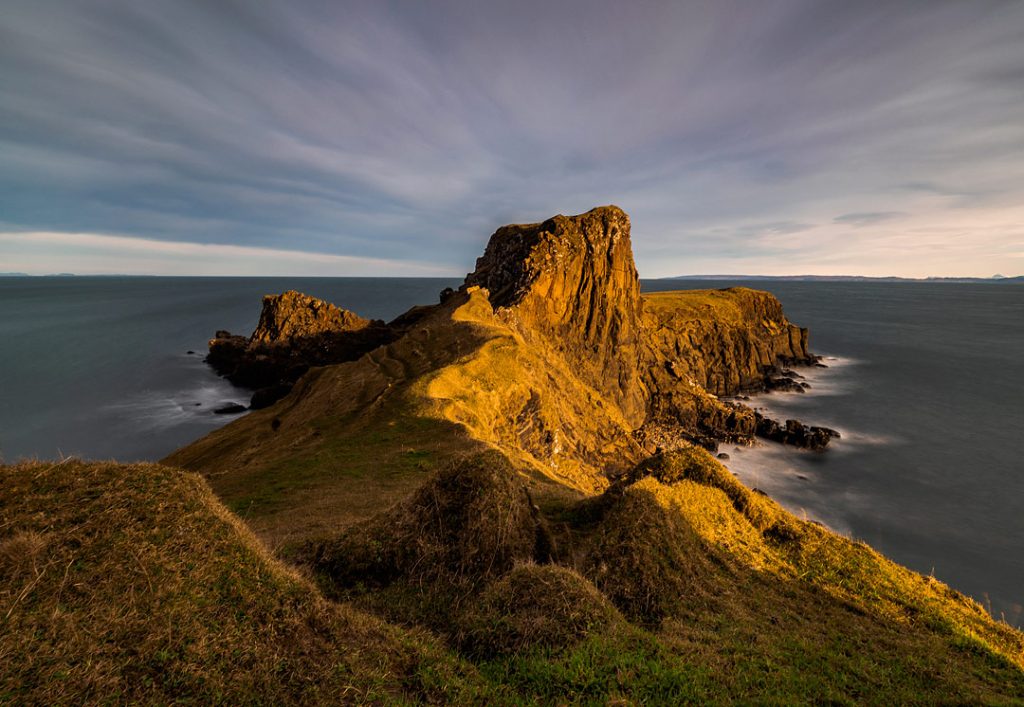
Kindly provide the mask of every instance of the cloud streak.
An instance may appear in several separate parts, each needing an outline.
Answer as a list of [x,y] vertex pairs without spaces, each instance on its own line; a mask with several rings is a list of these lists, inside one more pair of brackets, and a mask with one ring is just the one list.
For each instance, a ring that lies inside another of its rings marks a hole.
[[844,214],[834,218],[833,222],[839,224],[846,224],[859,227],[870,226],[894,219],[904,215],[904,212],[892,211],[884,212],[864,212]]
[[[218,244],[375,259],[450,263],[453,271],[467,270],[495,226],[616,202],[630,211],[642,275],[732,270],[755,254],[766,269],[784,268],[798,242],[810,264],[861,272],[884,256],[896,272],[912,261],[939,274],[985,274],[1010,268],[983,249],[952,265],[933,259],[932,242],[916,241],[904,229],[969,215],[963,229],[1008,242],[1020,229],[993,236],[987,229],[1024,197],[1024,96],[1019,89],[1024,69],[1024,5],[1010,2],[782,0],[778,2],[435,2],[288,2],[113,0],[8,0],[0,17],[0,218],[10,230],[114,234],[181,243]],[[750,225],[799,224],[807,227],[787,234]],[[846,228],[857,238],[830,237]]]
[[276,276],[377,276],[439,277],[456,275],[450,267],[395,259],[369,258],[222,244],[206,244],[84,233],[54,232],[22,232],[18,233],[0,233],[0,260],[9,271],[40,275],[67,271],[78,274],[175,275],[226,276],[261,274]]

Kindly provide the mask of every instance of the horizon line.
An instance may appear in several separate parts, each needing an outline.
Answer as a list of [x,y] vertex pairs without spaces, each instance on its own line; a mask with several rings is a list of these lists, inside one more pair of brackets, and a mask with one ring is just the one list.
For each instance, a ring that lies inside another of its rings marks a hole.
[[[56,278],[61,277],[100,278],[117,277],[164,278],[240,278],[309,279],[430,279],[447,280],[466,277],[457,275],[320,275],[298,274],[165,274],[143,273],[78,273],[70,272],[48,273],[0,272],[0,277]],[[881,276],[837,274],[824,275],[812,274],[773,275],[753,274],[685,274],[659,277],[639,277],[640,280],[748,280],[756,279],[779,280],[812,280],[835,279],[877,280],[895,280],[915,282],[950,280],[996,281],[1024,279],[1024,275],[1003,275],[983,276],[959,275],[914,277],[894,275]]]

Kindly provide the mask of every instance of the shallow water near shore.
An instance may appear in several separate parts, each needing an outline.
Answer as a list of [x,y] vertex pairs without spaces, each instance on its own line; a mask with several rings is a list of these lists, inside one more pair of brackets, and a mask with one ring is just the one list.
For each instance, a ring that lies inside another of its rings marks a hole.
[[[780,419],[791,417],[839,429],[843,436],[821,455],[763,443],[748,448],[723,445],[729,467],[747,484],[764,490],[794,512],[866,542],[902,564],[934,576],[971,595],[1016,626],[1024,620],[1024,287],[998,284],[667,281],[643,281],[644,291],[743,285],[776,293],[792,322],[811,328],[811,350],[826,356],[827,369],[799,369],[813,387],[807,394],[777,393],[746,401]],[[53,458],[72,455],[128,461],[157,459],[234,418],[212,413],[222,402],[247,402],[249,395],[213,374],[202,362],[207,340],[217,328],[248,334],[257,323],[261,295],[295,288],[370,317],[390,319],[414,305],[436,302],[438,291],[459,281],[443,279],[325,278],[256,278],[4,277],[0,283],[0,455],[8,462],[24,457]]]

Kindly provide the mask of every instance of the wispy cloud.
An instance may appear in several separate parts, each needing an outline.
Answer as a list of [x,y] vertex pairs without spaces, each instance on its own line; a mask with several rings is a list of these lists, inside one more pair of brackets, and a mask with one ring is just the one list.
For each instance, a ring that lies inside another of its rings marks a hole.
[[223,276],[260,274],[286,276],[453,276],[458,274],[452,267],[384,258],[369,258],[222,244],[205,244],[86,233],[56,232],[0,232],[0,259],[6,271],[24,272],[28,274],[51,274],[57,272],[73,272],[77,274],[184,275],[219,275]]
[[[153,0],[7,0],[0,25],[0,218],[13,228],[44,232],[128,234],[175,242],[221,244],[387,260],[443,262],[465,271],[495,226],[616,202],[632,213],[639,266],[646,275],[693,271],[696,250],[718,272],[750,254],[776,254],[764,267],[784,267],[796,242],[814,259],[831,263],[829,228],[855,228],[858,240],[964,211],[982,230],[993,212],[1024,202],[1024,95],[1020,90],[1023,4],[998,1],[919,0],[902,3],[825,1],[638,3],[584,0],[477,3],[457,0],[430,3],[370,1],[164,2]],[[898,238],[891,268],[933,259],[932,249]],[[980,251],[951,266],[964,273],[984,273],[998,265]],[[818,224],[788,233],[750,224]],[[871,255],[842,262],[854,272],[875,265]],[[40,263],[61,254],[39,250]]]
[[883,212],[868,212],[850,213],[837,216],[833,219],[834,223],[851,225],[861,227],[874,225],[886,221],[890,221],[903,215],[903,212],[893,211],[887,211]]

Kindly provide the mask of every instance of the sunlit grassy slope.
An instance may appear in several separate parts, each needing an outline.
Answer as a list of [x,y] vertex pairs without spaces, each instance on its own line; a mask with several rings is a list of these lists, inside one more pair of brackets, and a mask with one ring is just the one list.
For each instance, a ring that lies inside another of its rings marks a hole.
[[[388,530],[414,516],[420,525],[403,527],[403,548],[418,529],[419,552],[433,553],[433,568],[411,564],[377,585],[339,587],[327,574],[318,580],[340,603],[326,599],[310,582],[272,557],[196,476],[164,466],[93,463],[25,464],[0,470],[0,701],[15,704],[80,704],[86,702],[304,703],[454,701],[499,703],[641,701],[727,702],[1014,703],[1024,700],[1021,634],[988,618],[976,604],[936,582],[894,565],[867,548],[792,517],[767,499],[745,489],[701,449],[654,458],[602,494],[538,516],[552,540],[544,565],[535,560],[536,545],[528,534],[474,533],[455,539],[420,510],[394,509],[371,521],[380,531],[350,536],[350,559],[368,539],[386,551]],[[459,521],[484,530],[505,527],[525,482],[501,456],[491,453],[451,466],[422,490],[440,503],[470,499]],[[531,512],[525,505],[518,524],[528,529]]]
[[[67,463],[3,467],[0,493],[0,703],[167,702],[300,704],[349,702],[604,703],[1024,703],[1024,637],[945,585],[889,562],[865,545],[794,517],[765,496],[747,489],[703,450],[691,447],[650,456],[631,438],[621,413],[534,339],[497,319],[479,293],[469,292],[440,307],[405,337],[355,362],[314,370],[278,405],[252,413],[169,457],[168,466]],[[739,294],[659,295],[647,301],[670,308],[680,328],[704,318],[728,339],[746,325]]]
[[[475,457],[434,480],[413,499],[323,544],[312,562],[327,593],[400,624],[424,626],[475,661],[489,680],[520,695],[556,701],[569,694],[585,699],[729,701],[921,703],[1024,700],[1024,636],[993,620],[976,603],[936,581],[901,568],[864,546],[794,517],[768,499],[745,488],[701,448],[690,448],[646,460],[600,495],[544,510],[537,521],[547,539],[539,545],[522,529],[528,512],[516,510],[514,487],[473,482],[485,469],[489,478],[515,473],[502,458]],[[457,558],[446,554],[445,537],[460,542]],[[459,536],[456,528],[475,527],[479,532]],[[457,514],[433,511],[451,507],[470,510]]]

